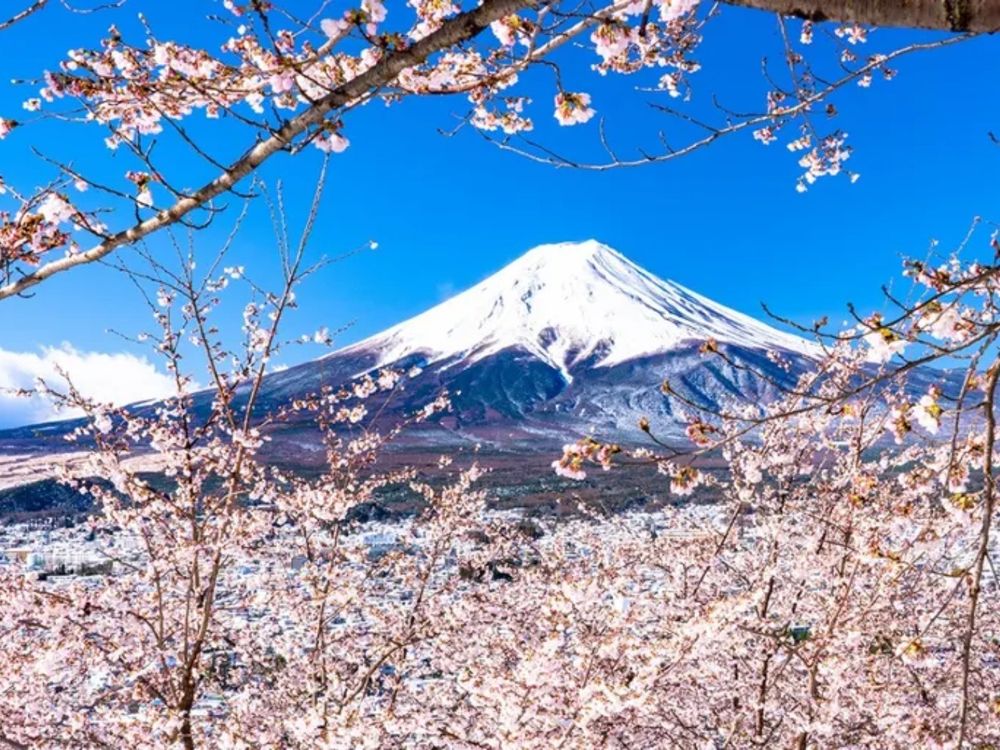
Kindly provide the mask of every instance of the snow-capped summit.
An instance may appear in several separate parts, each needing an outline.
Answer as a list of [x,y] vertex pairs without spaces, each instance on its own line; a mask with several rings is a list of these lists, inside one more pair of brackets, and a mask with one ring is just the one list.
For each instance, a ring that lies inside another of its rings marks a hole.
[[591,240],[537,246],[477,285],[419,315],[342,351],[375,353],[379,364],[389,364],[418,353],[430,364],[448,359],[468,365],[507,349],[523,350],[561,372],[568,382],[574,365],[587,361],[591,367],[608,367],[638,358],[667,352],[681,345],[710,338],[747,348],[809,354],[810,343],[714,302],[675,283],[659,279],[601,242]]

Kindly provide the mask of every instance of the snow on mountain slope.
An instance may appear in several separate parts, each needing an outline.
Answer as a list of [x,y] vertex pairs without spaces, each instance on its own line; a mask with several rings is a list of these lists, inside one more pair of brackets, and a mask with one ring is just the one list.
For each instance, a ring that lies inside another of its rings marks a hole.
[[340,356],[364,352],[375,355],[378,365],[389,364],[414,354],[425,356],[429,364],[449,359],[468,365],[506,349],[519,347],[560,371],[569,383],[571,367],[585,360],[600,368],[672,350],[686,341],[716,340],[752,349],[777,349],[809,356],[813,345],[798,337],[777,330],[739,312],[716,303],[677,284],[657,278],[606,245],[590,240],[538,246],[474,287],[417,316],[333,355]]

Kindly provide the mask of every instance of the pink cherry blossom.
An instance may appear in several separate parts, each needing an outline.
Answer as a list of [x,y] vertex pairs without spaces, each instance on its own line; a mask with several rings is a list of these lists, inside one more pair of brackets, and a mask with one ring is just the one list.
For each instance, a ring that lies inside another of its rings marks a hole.
[[555,116],[560,125],[567,126],[585,123],[593,117],[596,112],[589,106],[591,100],[589,94],[583,93],[573,93],[563,91],[555,96]]

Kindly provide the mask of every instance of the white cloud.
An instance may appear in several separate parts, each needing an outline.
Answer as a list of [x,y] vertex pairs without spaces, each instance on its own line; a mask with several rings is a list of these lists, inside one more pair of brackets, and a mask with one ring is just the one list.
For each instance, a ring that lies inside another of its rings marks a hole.
[[173,393],[173,380],[145,357],[122,352],[112,353],[79,351],[67,342],[58,347],[42,347],[36,352],[18,352],[0,348],[0,428],[10,427],[78,416],[77,412],[65,410],[60,411],[48,400],[38,397],[27,399],[12,395],[8,389],[33,388],[37,379],[44,379],[54,390],[62,390],[65,382],[59,372],[60,368],[68,374],[74,385],[84,396],[100,401],[121,405],[143,400],[163,397]]

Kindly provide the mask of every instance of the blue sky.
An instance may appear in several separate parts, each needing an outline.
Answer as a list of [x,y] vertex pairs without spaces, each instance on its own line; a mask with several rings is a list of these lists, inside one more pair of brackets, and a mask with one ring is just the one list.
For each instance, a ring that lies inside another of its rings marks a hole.
[[[855,151],[848,165],[862,176],[853,186],[845,179],[825,179],[804,195],[793,190],[800,169],[781,141],[764,148],[744,132],[675,162],[597,174],[536,164],[500,151],[469,130],[447,138],[438,133],[464,112],[464,100],[440,98],[366,107],[345,120],[351,148],[332,159],[324,206],[311,252],[337,254],[374,239],[381,247],[332,266],[307,284],[289,333],[355,323],[339,343],[348,343],[403,319],[480,280],[537,243],[595,237],[650,270],[742,311],[760,316],[759,302],[806,322],[826,313],[838,321],[848,300],[865,310],[881,307],[879,285],[899,278],[901,256],[924,255],[932,237],[946,247],[960,240],[974,215],[999,219],[996,173],[1000,152],[986,134],[1000,128],[1000,100],[992,90],[1000,72],[994,41],[983,39],[899,60],[897,78],[838,96],[839,122]],[[145,307],[127,282],[106,268],[90,267],[45,283],[32,298],[0,302],[0,350],[24,353],[67,342],[80,351],[131,351],[131,346],[106,332],[111,328],[132,332],[145,325]],[[760,73],[761,56],[781,60],[776,22],[769,14],[727,8],[706,29],[688,112],[710,115],[712,95],[735,110],[760,109],[766,88]],[[593,57],[581,50],[567,50],[563,58],[566,89],[589,91],[615,145],[623,154],[656,147],[659,129],[680,139],[684,131],[646,105],[651,96],[633,90],[651,78],[599,77],[587,68]],[[29,151],[32,145],[114,181],[134,165],[124,155],[109,159],[98,126],[32,122],[0,144],[0,174],[20,188],[41,184],[51,175]],[[55,66],[68,47],[97,44],[110,15],[76,16],[55,7],[3,35],[3,77],[28,78]],[[133,14],[142,9],[162,38],[216,45],[223,37],[211,25],[191,22],[218,4],[185,0],[169,3],[129,1],[122,31],[140,40]],[[535,96],[536,139],[576,155],[598,157],[596,120],[573,129],[560,128],[551,117],[552,78],[539,74],[526,79],[524,92]],[[281,156],[264,171],[267,179],[283,178],[293,217],[301,221],[320,159],[311,148],[296,159]],[[274,277],[273,240],[263,211],[253,213],[233,258],[265,282]],[[222,156],[234,156],[247,142],[248,133],[222,122],[193,124],[203,143]],[[166,142],[160,152],[195,182],[211,173],[178,146]],[[37,87],[0,88],[0,115],[25,119],[19,104]],[[868,47],[881,51],[931,35],[885,30],[874,33]],[[229,225],[224,218],[201,239],[207,251]],[[304,347],[284,356],[287,364],[321,353]],[[159,237],[150,247],[162,253],[166,241]],[[239,334],[235,304],[230,329]]]

